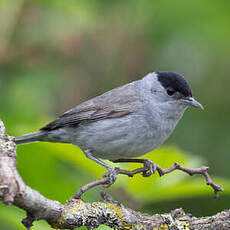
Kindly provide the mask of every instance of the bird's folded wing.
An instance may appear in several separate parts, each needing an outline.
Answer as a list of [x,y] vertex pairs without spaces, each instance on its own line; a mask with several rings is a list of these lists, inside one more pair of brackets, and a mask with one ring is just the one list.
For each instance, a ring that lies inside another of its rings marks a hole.
[[83,122],[91,122],[97,120],[110,118],[114,118],[124,116],[133,112],[138,109],[140,100],[139,95],[137,92],[136,86],[137,82],[134,82],[112,90],[99,96],[82,103],[74,108],[66,112],[61,116],[41,129],[40,130],[48,131],[63,127],[67,127],[76,126]]

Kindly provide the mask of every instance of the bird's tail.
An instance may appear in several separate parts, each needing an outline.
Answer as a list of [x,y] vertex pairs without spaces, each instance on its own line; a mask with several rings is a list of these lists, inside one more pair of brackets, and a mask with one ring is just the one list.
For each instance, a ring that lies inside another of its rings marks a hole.
[[24,144],[32,142],[41,141],[42,141],[42,139],[46,134],[46,132],[40,131],[32,133],[17,137],[14,138],[14,142],[17,144]]

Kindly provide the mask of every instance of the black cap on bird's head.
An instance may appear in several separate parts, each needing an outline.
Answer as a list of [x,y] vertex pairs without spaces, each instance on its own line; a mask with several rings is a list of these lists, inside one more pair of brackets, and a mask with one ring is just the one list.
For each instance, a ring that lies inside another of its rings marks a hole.
[[179,74],[174,72],[156,72],[157,74],[158,80],[161,84],[166,90],[169,89],[176,91],[174,92],[179,92],[185,97],[192,97],[192,91],[189,85],[189,84],[185,78]]
[[193,98],[191,88],[187,80],[181,75],[177,73],[173,72],[156,72],[158,80],[165,89],[167,92],[169,96],[173,96],[173,94],[177,92],[181,94],[182,96],[182,100],[188,105],[202,109],[203,109],[203,106]]

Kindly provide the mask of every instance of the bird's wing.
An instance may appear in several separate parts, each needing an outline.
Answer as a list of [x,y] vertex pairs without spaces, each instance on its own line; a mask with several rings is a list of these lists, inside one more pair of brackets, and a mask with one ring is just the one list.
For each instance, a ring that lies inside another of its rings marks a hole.
[[133,113],[138,107],[140,100],[139,95],[137,92],[136,86],[137,82],[133,82],[114,89],[108,92],[94,98],[82,103],[74,108],[66,112],[55,120],[39,130],[50,131],[59,128],[63,127],[67,127],[76,126],[82,122],[91,122],[97,120],[108,118],[114,118],[124,116],[128,114]]

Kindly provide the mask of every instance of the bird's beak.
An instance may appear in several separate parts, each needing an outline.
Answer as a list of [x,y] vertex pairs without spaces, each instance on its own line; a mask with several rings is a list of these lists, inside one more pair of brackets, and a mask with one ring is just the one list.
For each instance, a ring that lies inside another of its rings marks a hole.
[[201,104],[192,97],[187,97],[183,99],[184,101],[187,105],[195,107],[203,110],[204,109],[202,105],[203,104]]

